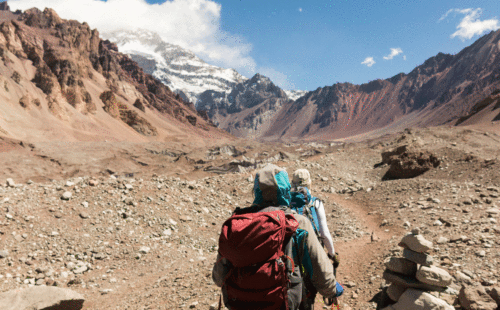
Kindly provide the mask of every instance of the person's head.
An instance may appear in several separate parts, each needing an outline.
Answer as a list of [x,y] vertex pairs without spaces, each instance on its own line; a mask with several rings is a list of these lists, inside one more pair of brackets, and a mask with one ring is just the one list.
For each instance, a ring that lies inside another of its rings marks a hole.
[[277,166],[269,163],[256,174],[254,184],[254,200],[253,205],[260,206],[272,206],[289,205],[291,200],[290,195],[291,186],[289,182],[289,178],[286,170]]
[[311,186],[311,179],[309,171],[306,169],[297,169],[293,174],[292,182],[292,186],[297,187],[305,187],[310,188]]

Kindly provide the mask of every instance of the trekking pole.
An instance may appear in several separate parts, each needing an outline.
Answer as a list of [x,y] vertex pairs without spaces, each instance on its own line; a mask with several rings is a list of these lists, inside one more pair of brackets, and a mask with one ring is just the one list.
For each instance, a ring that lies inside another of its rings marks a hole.
[[340,303],[339,303],[337,298],[334,298],[332,305],[332,310],[335,309],[340,310]]

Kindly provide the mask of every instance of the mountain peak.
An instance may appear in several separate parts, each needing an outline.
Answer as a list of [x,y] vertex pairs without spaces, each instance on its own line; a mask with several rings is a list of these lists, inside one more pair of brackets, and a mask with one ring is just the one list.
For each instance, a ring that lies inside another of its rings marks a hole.
[[141,29],[133,31],[129,30],[121,30],[103,34],[104,37],[117,44],[119,50],[128,55],[147,71],[160,80],[172,90],[177,93],[182,97],[198,105],[200,104],[199,97],[203,92],[207,90],[226,94],[230,93],[234,85],[248,80],[233,69],[225,69],[208,64],[198,57],[192,52],[179,46],[165,42],[160,35],[152,31]]

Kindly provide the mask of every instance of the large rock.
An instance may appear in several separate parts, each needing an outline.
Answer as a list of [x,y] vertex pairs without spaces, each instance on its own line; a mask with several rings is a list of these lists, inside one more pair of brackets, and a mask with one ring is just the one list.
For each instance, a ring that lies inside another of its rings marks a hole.
[[429,251],[433,247],[433,243],[432,242],[425,239],[422,235],[418,234],[417,235],[413,234],[408,234],[401,240],[400,245],[401,246],[408,248],[413,251],[420,253],[424,253]]
[[66,201],[71,199],[72,197],[72,193],[68,191],[67,191],[63,193],[61,197],[62,200],[66,200]]
[[408,288],[413,288],[428,291],[437,291],[442,292],[446,290],[446,288],[425,283],[419,281],[413,277],[401,275],[388,270],[383,273],[383,278],[388,282],[401,286]]
[[389,260],[385,261],[385,264],[386,268],[394,272],[400,273],[404,275],[414,276],[416,274],[417,270],[417,265],[416,263],[406,259],[405,258],[391,257]]
[[422,174],[427,171],[440,165],[440,160],[433,154],[427,151],[410,148],[406,145],[405,145],[391,151],[382,153],[382,162],[390,165],[389,169],[386,173],[383,178],[385,180],[412,178]]
[[419,290],[413,289],[407,289],[401,296],[398,302],[395,304],[385,308],[382,310],[454,310],[456,309],[444,301],[428,293]]
[[392,284],[387,288],[386,292],[387,296],[392,300],[396,302],[398,301],[407,288],[406,287],[394,284]]
[[411,261],[421,265],[427,266],[431,266],[433,262],[433,257],[429,255],[423,253],[419,253],[406,248],[403,251],[403,257]]
[[8,178],[6,181],[7,186],[10,187],[15,187],[15,183],[12,178]]
[[68,289],[54,287],[40,286],[23,289],[18,289],[0,293],[0,309],[5,310],[77,310],[82,309],[84,301],[84,297],[80,294]]
[[498,306],[491,296],[487,294],[483,286],[479,286],[477,287],[462,287],[458,296],[459,302],[462,307],[467,310],[497,310]]
[[431,266],[429,267],[425,266],[421,266],[416,274],[416,278],[421,282],[429,284],[438,286],[445,287],[449,286],[452,282],[452,278],[450,274],[445,270],[435,266]]

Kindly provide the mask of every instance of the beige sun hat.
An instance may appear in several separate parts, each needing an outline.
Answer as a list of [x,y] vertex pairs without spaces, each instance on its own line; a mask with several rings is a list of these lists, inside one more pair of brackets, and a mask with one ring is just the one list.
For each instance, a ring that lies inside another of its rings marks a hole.
[[310,187],[311,185],[311,179],[309,171],[306,169],[297,169],[293,174],[292,185],[295,186],[301,186]]

